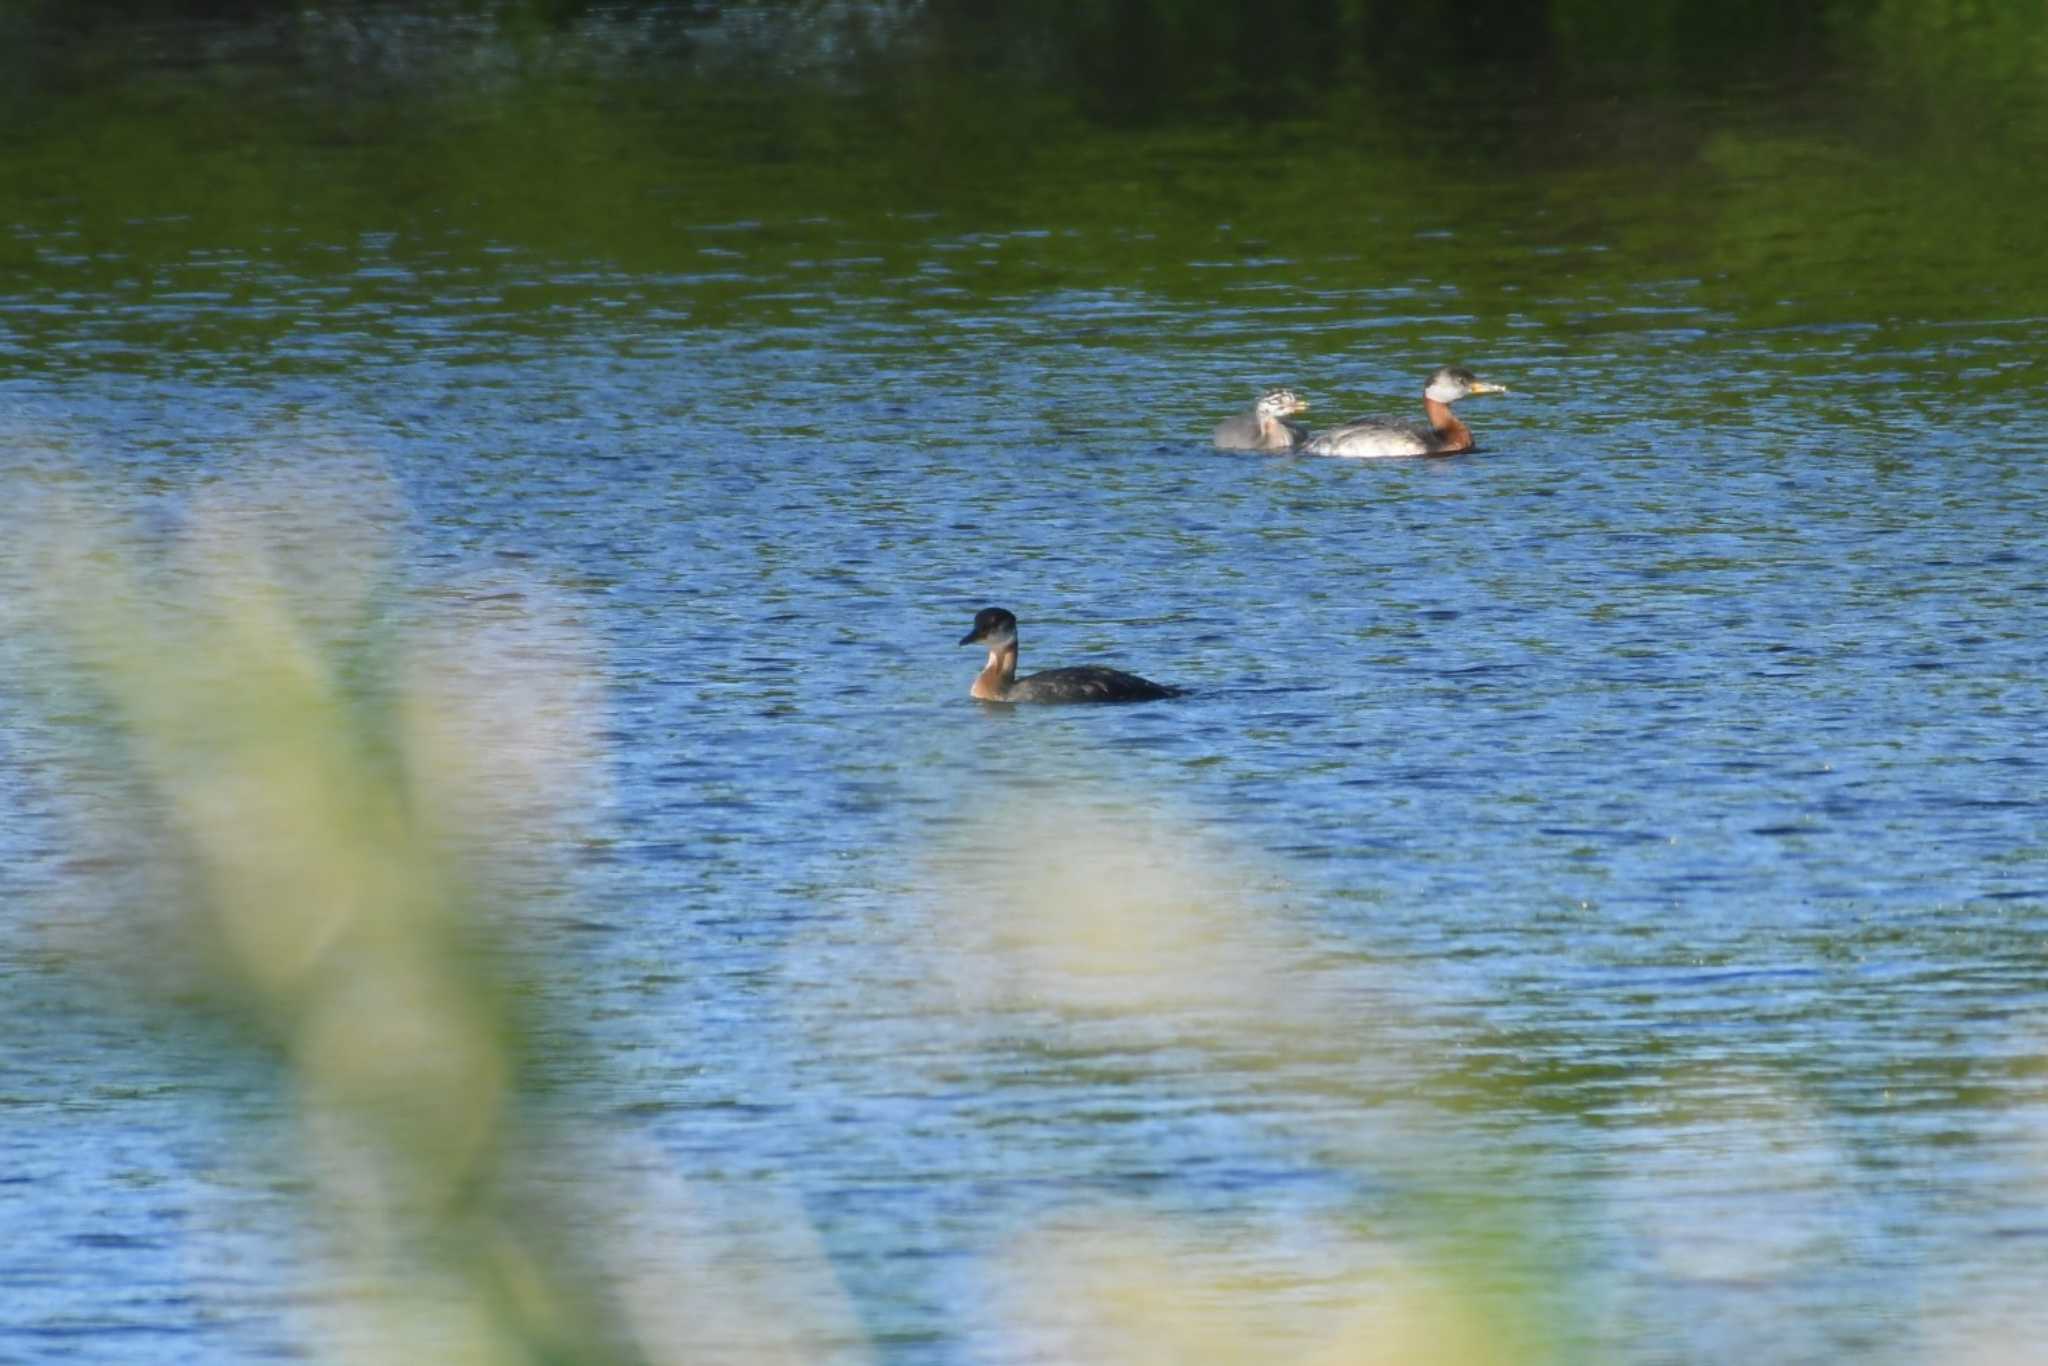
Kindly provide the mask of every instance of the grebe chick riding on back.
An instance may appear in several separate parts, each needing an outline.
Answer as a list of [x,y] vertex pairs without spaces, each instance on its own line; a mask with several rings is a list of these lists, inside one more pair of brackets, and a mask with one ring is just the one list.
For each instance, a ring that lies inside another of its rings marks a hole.
[[1310,405],[1292,390],[1284,388],[1266,390],[1250,410],[1227,419],[1216,427],[1213,434],[1213,447],[1224,450],[1291,451],[1299,448],[1307,437],[1305,426],[1283,420],[1288,416],[1306,411]]
[[1373,457],[1459,454],[1474,448],[1472,432],[1451,412],[1450,404],[1470,395],[1508,393],[1506,387],[1483,381],[1462,367],[1449,366],[1438,369],[1430,378],[1423,394],[1428,427],[1420,427],[1384,419],[1370,418],[1354,420],[1312,435],[1302,449],[1311,454],[1351,457]]
[[980,701],[1014,703],[1140,702],[1179,696],[1181,690],[1108,667],[1091,665],[1048,670],[1021,678],[1016,676],[1018,652],[1016,616],[1004,608],[990,606],[977,613],[972,628],[958,643],[987,645],[989,659],[970,689],[970,696]]

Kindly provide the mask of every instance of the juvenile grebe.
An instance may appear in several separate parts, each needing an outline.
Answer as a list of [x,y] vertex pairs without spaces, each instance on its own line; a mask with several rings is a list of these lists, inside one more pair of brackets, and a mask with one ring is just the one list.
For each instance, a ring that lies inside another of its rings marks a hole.
[[1277,388],[1265,391],[1248,412],[1237,414],[1218,425],[1213,432],[1213,447],[1224,450],[1291,451],[1299,448],[1307,437],[1306,428],[1300,424],[1285,421],[1286,416],[1306,411],[1310,405],[1290,389]]
[[1303,449],[1310,454],[1352,457],[1447,455],[1469,451],[1475,446],[1471,431],[1451,413],[1450,404],[1467,396],[1509,392],[1505,387],[1481,380],[1462,367],[1439,368],[1430,378],[1423,394],[1428,427],[1420,427],[1384,419],[1359,419],[1311,435]]
[[969,696],[982,701],[1014,703],[1129,702],[1156,700],[1179,695],[1181,690],[1111,668],[1091,665],[1047,670],[1020,679],[1016,675],[1018,653],[1016,617],[1006,609],[991,606],[978,611],[972,628],[958,643],[987,645],[989,660],[972,685]]

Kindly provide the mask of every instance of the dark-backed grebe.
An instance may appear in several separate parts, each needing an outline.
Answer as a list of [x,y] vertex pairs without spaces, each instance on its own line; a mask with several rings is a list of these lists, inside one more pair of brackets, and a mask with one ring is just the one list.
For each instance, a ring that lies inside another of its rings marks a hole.
[[1016,676],[1018,653],[1016,617],[1006,609],[991,606],[977,613],[972,630],[961,638],[960,644],[984,644],[989,649],[988,661],[969,691],[974,699],[991,702],[1020,703],[1139,702],[1179,696],[1181,690],[1111,668],[1090,665],[1049,670],[1021,678]]
[[1307,437],[1307,429],[1300,424],[1284,421],[1287,416],[1306,411],[1310,405],[1291,389],[1277,388],[1264,392],[1250,410],[1227,419],[1216,427],[1213,434],[1213,446],[1222,450],[1291,451],[1299,448]]
[[1505,387],[1480,380],[1462,367],[1442,367],[1431,376],[1423,394],[1428,427],[1420,427],[1384,419],[1359,419],[1316,433],[1309,438],[1303,448],[1309,454],[1354,457],[1449,455],[1472,450],[1475,444],[1470,430],[1452,414],[1449,404],[1468,396],[1509,392]]

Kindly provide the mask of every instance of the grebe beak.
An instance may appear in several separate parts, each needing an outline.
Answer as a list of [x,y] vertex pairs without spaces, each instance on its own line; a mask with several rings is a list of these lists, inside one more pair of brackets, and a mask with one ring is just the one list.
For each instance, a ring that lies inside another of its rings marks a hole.
[[978,630],[971,630],[959,640],[958,644],[963,646],[977,642],[981,638]]
[[1492,394],[1505,394],[1510,392],[1507,386],[1484,381],[1475,381],[1471,386],[1470,392],[1475,395]]

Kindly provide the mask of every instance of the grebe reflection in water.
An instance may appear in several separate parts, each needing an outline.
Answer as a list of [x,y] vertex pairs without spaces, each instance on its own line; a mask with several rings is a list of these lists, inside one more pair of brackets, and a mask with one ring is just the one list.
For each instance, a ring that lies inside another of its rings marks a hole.
[[1053,669],[1020,678],[1016,676],[1018,653],[1016,616],[1004,608],[991,606],[978,611],[972,629],[960,639],[960,644],[983,644],[989,649],[988,661],[970,688],[971,697],[987,702],[1030,703],[1131,702],[1158,700],[1179,695],[1181,690],[1111,668],[1093,665]]
[[1308,438],[1305,426],[1284,420],[1290,415],[1306,411],[1310,405],[1290,388],[1275,388],[1264,392],[1250,410],[1227,419],[1215,428],[1212,439],[1214,447],[1221,450],[1294,451]]
[[1372,457],[1458,454],[1475,448],[1472,433],[1452,412],[1449,405],[1466,396],[1509,392],[1505,387],[1481,380],[1465,368],[1448,366],[1438,369],[1430,378],[1423,394],[1427,428],[1376,418],[1357,419],[1312,435],[1302,449],[1309,454],[1351,457]]

